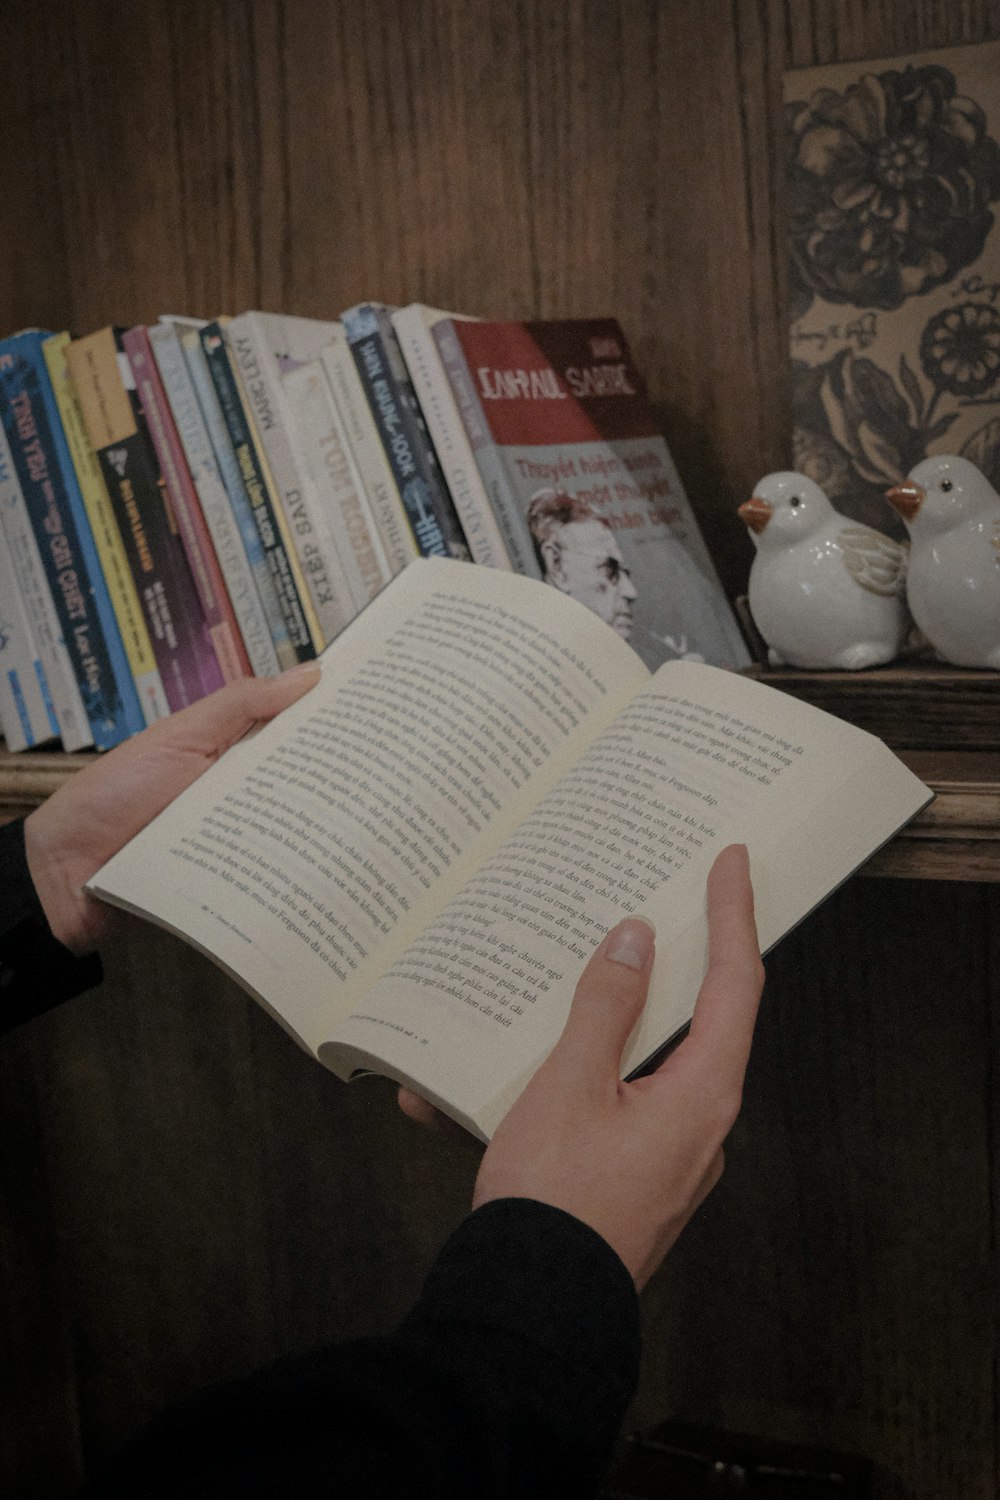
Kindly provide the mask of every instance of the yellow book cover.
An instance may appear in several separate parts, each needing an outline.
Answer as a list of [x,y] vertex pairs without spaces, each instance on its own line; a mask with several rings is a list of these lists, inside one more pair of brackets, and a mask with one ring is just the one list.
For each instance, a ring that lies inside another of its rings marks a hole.
[[147,725],[168,714],[169,709],[140,603],[99,463],[87,436],[77,393],[69,371],[65,352],[72,339],[67,331],[47,339],[42,348],[61,420],[114,613],[120,630],[128,664],[136,686]]

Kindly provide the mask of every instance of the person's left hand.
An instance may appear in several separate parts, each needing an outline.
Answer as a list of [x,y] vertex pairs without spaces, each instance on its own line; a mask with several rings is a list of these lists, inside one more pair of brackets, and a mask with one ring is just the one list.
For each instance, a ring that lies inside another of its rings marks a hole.
[[56,938],[78,956],[93,951],[122,915],[84,891],[84,884],[104,863],[169,804],[257,722],[268,720],[297,700],[320,680],[320,667],[311,661],[272,678],[242,679],[161,720],[75,774],[25,820],[25,846],[29,870],[48,922]]

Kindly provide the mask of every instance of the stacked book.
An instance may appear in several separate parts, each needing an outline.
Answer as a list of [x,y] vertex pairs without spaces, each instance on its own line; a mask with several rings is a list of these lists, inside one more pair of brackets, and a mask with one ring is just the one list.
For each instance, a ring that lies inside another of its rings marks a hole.
[[623,336],[614,319],[492,323],[414,304],[400,309],[365,302],[330,322],[256,311],[210,321],[164,315],[153,326],[106,327],[82,337],[32,330],[0,340],[0,727],[10,751],[60,740],[65,750],[108,747],[239,676],[272,674],[320,653],[413,558],[448,556],[541,578],[601,614],[652,669],[673,657],[739,668],[750,660]]

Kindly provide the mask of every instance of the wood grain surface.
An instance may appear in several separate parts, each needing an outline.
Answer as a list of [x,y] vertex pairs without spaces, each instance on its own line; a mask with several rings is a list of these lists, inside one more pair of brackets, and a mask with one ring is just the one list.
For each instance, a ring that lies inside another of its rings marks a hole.
[[[613,313],[634,347],[729,593],[745,591],[751,548],[734,512],[761,474],[789,462],[780,153],[782,69],[983,40],[1000,34],[998,0],[368,0],[91,0],[5,8],[0,48],[4,119],[0,320],[4,331],[31,324],[84,332],[105,323],[260,307],[325,317],[366,296],[512,317]],[[342,1089],[201,960],[152,930],[134,929],[111,954],[106,986],[27,1027],[0,1050],[0,1316],[0,1492],[60,1500],[91,1464],[169,1396],[319,1339],[392,1324],[467,1201],[475,1160],[410,1126],[380,1083]],[[1000,909],[995,885],[853,880],[773,955],[758,1047],[726,1177],[645,1297],[646,1359],[633,1419],[649,1424],[671,1415],[865,1452],[878,1463],[878,1500],[994,1500],[1000,1470],[996,1378],[996,1015],[1000,1013]]]

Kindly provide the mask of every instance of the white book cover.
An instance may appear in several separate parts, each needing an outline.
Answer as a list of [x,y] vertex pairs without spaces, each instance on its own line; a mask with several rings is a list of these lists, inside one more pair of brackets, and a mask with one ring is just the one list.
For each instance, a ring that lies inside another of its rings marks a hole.
[[180,337],[181,346],[208,433],[213,453],[252,573],[281,669],[294,666],[298,658],[286,625],[276,587],[253,514],[253,510],[208,367],[197,329],[187,329]]
[[420,554],[390,467],[343,326],[337,325],[330,339],[321,349],[320,356],[344,424],[349,444],[362,480],[364,491],[375,519],[393,576]]
[[223,335],[239,375],[289,529],[299,563],[324,639],[332,639],[345,625],[343,593],[338,594],[333,574],[336,570],[316,519],[316,500],[311,479],[295,447],[282,376],[316,356],[336,324],[318,320],[250,310],[223,324]]
[[275,675],[281,668],[254,578],[221,475],[176,327],[162,320],[148,330],[150,342],[202,510],[253,672],[257,676]]
[[513,564],[481,476],[432,331],[437,322],[460,316],[415,302],[391,313],[392,322],[444,477],[463,528],[474,561],[480,564],[512,570]]
[[39,653],[18,585],[5,534],[0,530],[0,724],[8,750],[15,752],[34,747],[58,736],[59,728],[52,705]]
[[363,608],[392,577],[379,532],[364,497],[362,482],[348,444],[346,433],[321,358],[294,369],[284,379],[293,424],[318,497],[317,520],[328,531],[330,548],[339,558],[356,612]]

